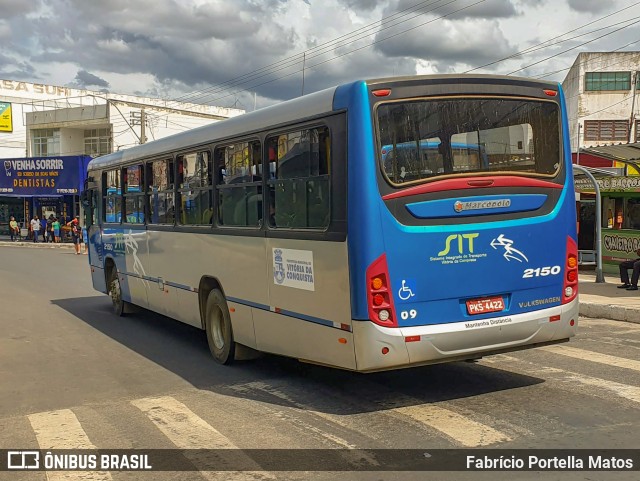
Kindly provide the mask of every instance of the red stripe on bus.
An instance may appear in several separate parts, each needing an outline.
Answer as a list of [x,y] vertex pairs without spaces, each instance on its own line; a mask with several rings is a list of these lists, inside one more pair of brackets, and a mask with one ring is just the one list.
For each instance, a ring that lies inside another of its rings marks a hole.
[[383,196],[383,200],[388,200],[416,195],[428,193],[455,190],[461,190],[475,188],[498,187],[525,187],[548,188],[562,189],[563,185],[547,181],[523,177],[509,176],[501,176],[492,178],[480,177],[457,179],[449,179],[423,184],[396,192],[391,193]]

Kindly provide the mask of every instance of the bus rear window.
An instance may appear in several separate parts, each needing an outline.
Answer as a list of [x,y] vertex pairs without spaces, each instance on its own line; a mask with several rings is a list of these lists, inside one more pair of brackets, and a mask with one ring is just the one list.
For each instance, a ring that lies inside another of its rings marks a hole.
[[462,175],[484,173],[503,173],[553,177],[558,173],[561,164],[559,111],[556,103],[523,99],[479,98],[453,98],[445,99],[399,102],[381,104],[377,109],[377,114],[381,168],[389,183],[395,186],[408,183],[418,183],[446,175]]

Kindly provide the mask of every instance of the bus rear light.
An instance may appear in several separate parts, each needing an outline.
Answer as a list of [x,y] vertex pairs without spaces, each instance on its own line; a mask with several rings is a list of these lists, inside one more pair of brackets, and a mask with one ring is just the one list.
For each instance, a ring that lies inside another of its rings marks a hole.
[[390,95],[391,91],[391,89],[380,89],[372,91],[372,94],[377,97],[385,97]]
[[547,96],[556,97],[558,92],[556,90],[548,89],[544,89],[543,91]]
[[386,327],[398,327],[394,312],[393,298],[390,291],[390,283],[386,258],[384,253],[370,265],[366,271],[367,287],[367,302],[369,315],[369,319],[376,324]]
[[562,304],[566,304],[574,300],[578,293],[578,284],[577,245],[575,240],[571,237],[567,237],[566,258],[565,265],[566,273],[564,279],[562,302]]
[[347,344],[347,339],[345,338],[340,338],[339,337],[338,342],[342,344]]
[[554,315],[549,318],[549,322],[553,322],[558,321],[562,318],[561,317],[560,315]]
[[574,319],[571,319],[569,324],[573,327],[575,324],[575,323]]
[[385,355],[389,353],[389,349],[388,347],[384,347],[381,349],[381,353],[384,355]]
[[405,342],[415,342],[420,341],[421,337],[418,335],[414,335],[416,336],[406,336],[405,338]]

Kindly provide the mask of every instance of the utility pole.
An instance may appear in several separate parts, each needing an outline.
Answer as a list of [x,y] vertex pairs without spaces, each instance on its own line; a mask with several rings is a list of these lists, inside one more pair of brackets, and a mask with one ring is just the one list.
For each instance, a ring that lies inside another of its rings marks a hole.
[[145,107],[141,108],[140,116],[141,128],[140,143],[142,144],[146,143],[145,125],[146,123],[146,113],[144,108]]
[[[637,92],[636,86],[638,85],[638,71],[636,71],[632,78],[632,97],[631,112],[629,121],[628,136],[628,142],[631,143],[632,141],[632,133],[633,129],[635,117],[634,113],[635,107],[635,99]],[[638,137],[638,133],[636,131],[636,137]]]
[[130,112],[130,120],[131,126],[140,125],[140,130],[139,143],[142,144],[146,143],[146,135],[145,131],[146,123],[146,113],[144,107],[138,112]]
[[578,130],[577,137],[577,148],[576,165],[580,165],[580,137],[581,125],[578,121],[577,132]]

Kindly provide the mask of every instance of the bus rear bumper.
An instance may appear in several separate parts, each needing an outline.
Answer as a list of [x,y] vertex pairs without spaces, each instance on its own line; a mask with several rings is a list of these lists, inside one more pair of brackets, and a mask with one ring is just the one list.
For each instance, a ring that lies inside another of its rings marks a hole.
[[483,356],[516,350],[531,348],[537,345],[565,341],[574,336],[577,328],[579,304],[577,298],[570,303],[524,314],[499,316],[493,318],[452,323],[398,328],[388,328],[379,326],[370,321],[353,321],[353,329],[356,351],[357,371],[371,371],[478,358]]

